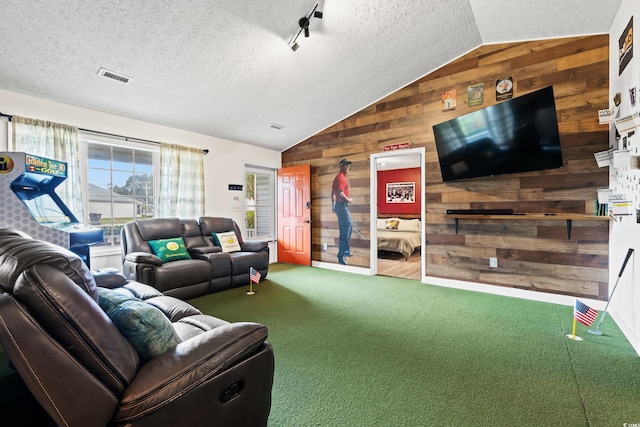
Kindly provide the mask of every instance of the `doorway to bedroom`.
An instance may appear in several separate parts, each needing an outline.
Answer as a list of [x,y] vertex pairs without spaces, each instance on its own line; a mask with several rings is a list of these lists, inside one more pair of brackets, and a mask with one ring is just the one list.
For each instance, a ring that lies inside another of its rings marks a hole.
[[371,155],[371,261],[371,274],[420,280],[424,277],[425,253],[424,247],[425,235],[423,226],[425,213],[424,188],[425,176],[425,148],[389,151]]

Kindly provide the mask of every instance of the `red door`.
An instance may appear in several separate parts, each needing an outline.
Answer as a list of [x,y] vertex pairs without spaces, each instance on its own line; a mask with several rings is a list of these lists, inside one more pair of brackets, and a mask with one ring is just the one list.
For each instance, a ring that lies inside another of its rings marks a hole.
[[310,165],[301,165],[278,170],[278,236],[277,240],[278,260],[280,262],[310,266],[311,262],[311,210],[310,187]]

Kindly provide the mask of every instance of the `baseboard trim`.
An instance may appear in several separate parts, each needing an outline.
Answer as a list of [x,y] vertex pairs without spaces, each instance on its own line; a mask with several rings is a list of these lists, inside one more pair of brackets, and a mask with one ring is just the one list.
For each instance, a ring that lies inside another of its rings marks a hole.
[[318,261],[312,261],[312,267],[322,268],[336,271],[340,271],[354,273],[364,275],[371,275],[371,269],[369,268],[338,264]]
[[[569,306],[575,306],[575,296],[563,295],[512,288],[501,286],[493,285],[449,279],[438,277],[426,276],[422,278],[422,283],[465,290],[487,293],[497,295],[550,303]],[[586,298],[579,299],[597,310],[603,310],[607,302]]]

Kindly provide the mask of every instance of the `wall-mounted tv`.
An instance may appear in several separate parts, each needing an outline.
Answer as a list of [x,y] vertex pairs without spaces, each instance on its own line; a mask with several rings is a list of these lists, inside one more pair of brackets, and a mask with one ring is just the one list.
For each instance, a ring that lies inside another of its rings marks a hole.
[[553,87],[549,87],[479,110],[433,126],[436,144],[442,176],[444,182],[465,179],[560,168],[563,164],[554,98]]

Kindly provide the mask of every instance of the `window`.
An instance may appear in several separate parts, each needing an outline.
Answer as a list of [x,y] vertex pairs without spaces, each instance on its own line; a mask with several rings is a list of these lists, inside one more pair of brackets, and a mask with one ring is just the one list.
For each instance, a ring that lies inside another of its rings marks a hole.
[[246,236],[247,240],[275,240],[275,170],[246,165],[245,168],[245,218]]
[[128,141],[126,147],[122,145],[122,140],[114,139],[81,135],[81,143],[86,150],[87,166],[85,181],[87,186],[87,210],[90,224],[102,227],[104,231],[104,246],[120,245],[120,230],[124,224],[138,218],[149,218],[154,216],[156,203],[156,176],[159,147],[155,144],[146,144]]

